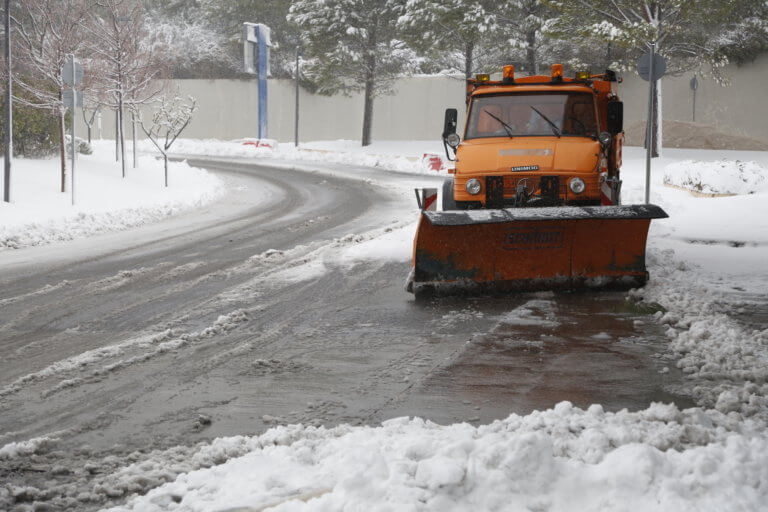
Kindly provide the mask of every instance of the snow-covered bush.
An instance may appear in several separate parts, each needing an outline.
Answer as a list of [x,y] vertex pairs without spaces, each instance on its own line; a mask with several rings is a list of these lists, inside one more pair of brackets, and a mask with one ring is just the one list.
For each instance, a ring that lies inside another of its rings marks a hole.
[[716,161],[706,161],[686,160],[672,163],[665,168],[664,181],[666,185],[676,186],[704,194],[732,194],[736,195],[751,194],[768,189],[766,178],[768,171],[755,161],[723,160]]
[[[81,154],[89,155],[93,154],[93,149],[90,143],[87,141],[78,137],[75,137],[76,147],[78,153]],[[67,150],[71,147],[71,138],[70,134],[65,136]]]

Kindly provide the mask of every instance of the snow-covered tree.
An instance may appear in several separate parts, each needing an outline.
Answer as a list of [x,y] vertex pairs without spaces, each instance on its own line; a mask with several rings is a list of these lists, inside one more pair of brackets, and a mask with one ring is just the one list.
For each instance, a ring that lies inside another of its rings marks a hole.
[[[721,71],[728,61],[725,50],[729,39],[724,36],[742,21],[745,14],[759,4],[764,4],[764,0],[736,0],[725,2],[718,0],[552,0],[551,4],[562,14],[550,28],[552,34],[576,44],[586,40],[597,40],[627,49],[618,65],[625,69],[633,69],[637,58],[654,44],[657,52],[667,59],[668,74],[676,74],[687,70],[705,68],[718,80],[724,80]],[[652,135],[653,155],[658,156],[661,141],[661,88],[659,84],[655,99],[649,129]]]
[[488,69],[489,65],[498,58],[496,51],[503,41],[497,30],[496,17],[489,11],[496,2],[486,1],[448,0],[408,0],[401,12],[397,22],[408,44],[419,51],[428,55],[430,59],[440,63],[443,69],[461,72],[465,78],[471,78],[476,71]]
[[17,95],[16,100],[27,105],[48,110],[58,117],[59,123],[60,168],[60,190],[65,193],[67,186],[67,170],[65,140],[65,118],[67,110],[63,101],[63,93],[66,87],[62,75],[62,69],[66,61],[67,54],[80,54],[85,46],[87,34],[83,27],[93,3],[88,0],[25,0],[18,5],[18,12],[15,27],[15,59],[19,71],[14,78],[14,85],[21,93]]
[[101,115],[102,105],[97,99],[87,98],[89,99],[84,98],[83,100],[82,117],[83,121],[86,126],[87,134],[87,140],[89,144],[92,142],[92,127],[98,117]]
[[531,75],[539,73],[542,62],[550,59],[552,54],[547,34],[544,30],[546,25],[553,22],[556,15],[555,11],[542,0],[506,0],[494,3],[494,12],[507,42],[506,56],[508,61],[521,64],[519,69]]
[[303,73],[316,83],[321,94],[348,93],[355,91],[364,91],[364,111],[362,135],[362,145],[367,147],[371,142],[374,97],[391,91],[393,80],[412,69],[415,55],[397,36],[396,23],[400,11],[401,3],[395,0],[299,0],[292,5],[288,19],[297,25],[301,31],[306,59]]
[[229,75],[240,66],[243,58],[235,59],[227,49],[227,41],[223,35],[202,22],[187,22],[178,20],[156,19],[148,19],[147,26],[150,43],[158,57],[164,60],[175,78],[215,78],[221,75]]
[[291,5],[296,2],[292,0],[228,0],[223,2],[219,0],[198,0],[205,17],[213,30],[226,36],[229,42],[228,47],[231,54],[237,63],[237,69],[241,72],[242,54],[242,43],[241,38],[243,22],[263,23],[271,28],[270,68],[272,76],[286,78],[292,76],[292,67],[295,56],[295,49],[298,36],[297,28],[286,19]]
[[117,133],[116,142],[121,162],[123,178],[126,174],[124,124],[124,114],[126,105],[132,112],[136,107],[149,101],[160,92],[158,79],[162,74],[162,65],[148,39],[143,8],[138,0],[96,0],[97,7],[91,17],[90,30],[93,36],[91,51],[94,59],[103,67],[100,76],[102,83],[102,103],[115,110],[117,118]]
[[140,111],[136,110],[136,115],[142,130],[164,157],[164,181],[166,188],[168,185],[168,158],[167,153],[180,134],[184,131],[191,121],[197,106],[195,99],[190,96],[186,99],[175,97],[171,99],[163,95],[155,104],[155,109],[151,119],[146,121]]
[[157,37],[174,43],[167,54],[170,72],[175,78],[197,78],[234,77],[242,74],[242,43],[241,38],[243,22],[264,23],[272,29],[272,47],[270,53],[272,77],[291,77],[297,35],[294,28],[285,20],[292,0],[142,0],[151,17],[152,31],[159,30]]
[[753,60],[761,53],[768,52],[768,0],[755,0],[751,2],[743,2],[738,11],[733,17],[735,21],[727,26],[721,36],[722,51],[728,59],[740,65]]

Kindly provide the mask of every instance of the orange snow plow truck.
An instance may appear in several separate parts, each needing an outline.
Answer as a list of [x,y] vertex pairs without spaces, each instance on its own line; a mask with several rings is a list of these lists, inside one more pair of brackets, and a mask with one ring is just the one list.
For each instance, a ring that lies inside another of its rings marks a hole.
[[623,130],[623,105],[616,93],[617,75],[609,70],[602,74],[578,73],[572,78],[563,76],[563,66],[555,63],[549,76],[514,77],[514,66],[504,66],[501,80],[491,81],[488,74],[467,80],[467,113],[463,141],[457,133],[457,109],[446,109],[443,137],[447,158],[457,161],[453,177],[444,182],[441,195],[442,211],[431,211],[429,192],[424,189],[420,198],[422,212],[414,242],[413,265],[406,289],[416,294],[586,288],[629,288],[643,285],[648,279],[645,263],[645,247],[650,220],[668,216],[658,205],[620,205]]

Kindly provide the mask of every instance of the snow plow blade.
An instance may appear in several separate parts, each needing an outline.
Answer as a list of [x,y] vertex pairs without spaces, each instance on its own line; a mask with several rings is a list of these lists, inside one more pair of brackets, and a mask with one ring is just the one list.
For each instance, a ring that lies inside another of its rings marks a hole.
[[651,219],[667,218],[667,214],[657,205],[525,208],[433,212],[422,211],[414,242],[413,267],[406,288],[416,295],[431,294],[479,293],[558,289],[599,288],[626,289],[641,286],[649,279],[645,264],[646,239]]

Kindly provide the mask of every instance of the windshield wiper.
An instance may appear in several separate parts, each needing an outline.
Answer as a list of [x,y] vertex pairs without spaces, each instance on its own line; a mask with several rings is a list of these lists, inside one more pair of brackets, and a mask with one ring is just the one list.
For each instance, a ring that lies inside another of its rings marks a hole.
[[532,106],[530,106],[530,108],[540,115],[550,126],[551,127],[554,134],[559,138],[561,137],[561,132],[559,128],[547,117],[541,112],[539,110]]
[[482,113],[483,112],[490,116],[501,124],[504,129],[507,133],[510,138],[513,138],[513,128],[501,119],[495,115],[486,110],[482,110]]

